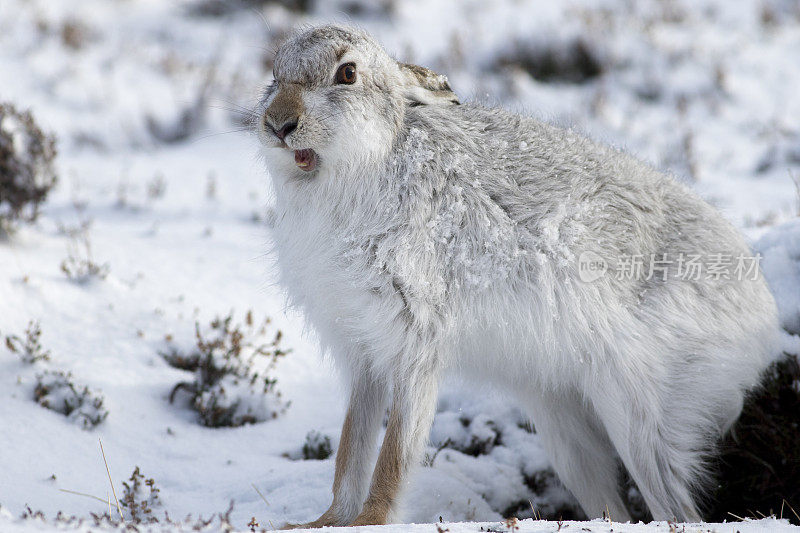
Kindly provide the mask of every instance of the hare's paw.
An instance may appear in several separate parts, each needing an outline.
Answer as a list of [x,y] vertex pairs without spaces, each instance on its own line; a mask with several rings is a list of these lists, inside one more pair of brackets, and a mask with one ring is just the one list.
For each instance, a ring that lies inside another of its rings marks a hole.
[[329,509],[321,516],[317,519],[311,522],[300,524],[293,524],[287,523],[279,529],[283,530],[306,529],[316,528],[342,526],[347,525],[345,520],[340,519],[336,514]]
[[314,528],[319,528],[327,526],[335,526],[340,525],[335,522],[323,521],[321,516],[320,518],[316,520],[311,522],[298,524],[288,523],[284,524],[280,529],[281,530],[309,529]]
[[357,516],[353,522],[348,525],[352,526],[381,525],[387,523],[388,515],[388,510],[380,507],[373,507],[371,508],[366,508]]

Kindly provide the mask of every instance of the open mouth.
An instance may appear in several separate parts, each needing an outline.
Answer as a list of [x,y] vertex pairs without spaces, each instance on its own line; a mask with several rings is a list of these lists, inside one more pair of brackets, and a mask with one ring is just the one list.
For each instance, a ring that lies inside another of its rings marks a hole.
[[318,159],[317,155],[313,149],[294,150],[295,162],[298,168],[308,172],[313,170],[316,168]]

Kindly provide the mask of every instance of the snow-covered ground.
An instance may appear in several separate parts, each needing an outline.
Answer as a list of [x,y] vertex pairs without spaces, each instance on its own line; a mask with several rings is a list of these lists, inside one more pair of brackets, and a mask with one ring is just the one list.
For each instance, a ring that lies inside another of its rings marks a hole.
[[[270,78],[272,49],[299,22],[355,22],[373,32],[400,59],[421,63],[446,74],[461,98],[492,102],[573,126],[626,149],[687,181],[758,244],[787,329],[800,334],[800,97],[800,5],[792,0],[679,0],[636,3],[620,0],[554,2],[409,0],[313,2],[310,16],[268,2],[214,16],[198,13],[205,0],[1,0],[0,5],[0,99],[31,110],[40,126],[58,136],[58,183],[35,226],[23,226],[0,247],[0,337],[23,335],[31,320],[38,321],[49,359],[28,364],[0,344],[0,531],[19,531],[90,526],[90,514],[107,512],[112,496],[100,441],[118,497],[135,466],[160,489],[153,515],[208,517],[229,509],[232,526],[244,531],[253,516],[262,527],[315,518],[329,505],[334,459],[303,460],[303,446],[311,430],[336,441],[344,410],[344,389],[299,316],[287,309],[273,278],[268,228],[271,183],[256,155],[255,141],[238,120]],[[536,511],[553,517],[574,511],[574,502],[552,477],[537,436],[505,398],[493,392],[453,383],[443,391],[426,464],[416,472],[405,496],[403,520],[430,525],[378,528],[374,531],[435,531],[434,522],[491,521],[495,523],[444,524],[451,532],[509,529],[498,522],[503,515]],[[168,364],[162,354],[173,348],[188,352],[194,344],[195,326],[230,313],[242,324],[249,309],[256,320],[272,318],[263,343],[282,330],[281,347],[291,350],[268,371],[288,408],[274,419],[234,428],[204,428],[181,390],[169,401],[175,385],[193,376]],[[84,430],[80,420],[44,408],[33,401],[39,375],[68,371],[79,392],[88,387],[109,414],[97,426]],[[670,524],[626,526],[605,522],[563,523],[562,531],[670,531]],[[687,530],[772,531],[792,528],[784,522],[769,521],[689,526]],[[72,280],[61,268],[67,258],[96,263],[107,275]],[[544,49],[575,63],[574,73],[550,75],[538,54]],[[522,521],[519,531],[556,531],[557,523]],[[52,522],[57,512],[89,520],[82,525]],[[786,351],[800,353],[800,339],[786,334]],[[17,519],[29,507],[52,520]]]

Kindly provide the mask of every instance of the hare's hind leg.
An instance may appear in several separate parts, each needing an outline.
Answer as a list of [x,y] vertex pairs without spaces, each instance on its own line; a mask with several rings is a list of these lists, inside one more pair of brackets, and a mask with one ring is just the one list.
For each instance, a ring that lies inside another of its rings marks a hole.
[[[643,496],[652,515],[655,520],[701,521],[701,517],[694,502],[693,488],[702,471],[703,459],[708,431],[701,422],[702,417],[690,403],[698,404],[701,400],[695,396],[676,398],[681,392],[641,378],[627,383],[618,373],[607,378],[596,390],[592,402],[616,450]],[[660,396],[659,391],[667,397]]]
[[575,393],[538,395],[532,406],[533,420],[553,466],[561,481],[574,495],[589,518],[598,518],[608,514],[615,521],[628,521],[630,517],[620,495],[620,471],[615,452],[604,430],[589,406]]
[[348,410],[346,415],[336,456],[335,472],[333,488],[333,502],[328,510],[316,520],[305,524],[288,524],[282,529],[312,528],[328,526],[344,526],[349,524],[360,512],[366,497],[369,478],[375,454],[375,444],[388,396],[387,385],[376,379],[370,370],[365,369],[354,376]]

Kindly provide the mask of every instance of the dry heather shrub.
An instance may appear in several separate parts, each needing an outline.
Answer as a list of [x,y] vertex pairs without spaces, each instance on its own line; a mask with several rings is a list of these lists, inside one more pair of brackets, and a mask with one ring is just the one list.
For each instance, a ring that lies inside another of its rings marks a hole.
[[187,13],[193,16],[214,17],[222,17],[241,10],[252,10],[261,9],[270,5],[277,6],[281,6],[292,11],[302,13],[308,13],[312,6],[310,0],[197,0],[186,5]]
[[108,416],[108,412],[104,406],[104,398],[87,387],[81,387],[76,385],[71,374],[60,371],[47,370],[37,376],[37,381],[34,391],[34,399],[41,406],[62,414],[71,420],[82,425],[83,429],[90,429],[98,425]]
[[32,222],[37,218],[39,207],[56,183],[57,179],[53,163],[56,155],[55,140],[53,136],[44,134],[34,120],[30,112],[20,112],[13,105],[0,103],[0,230],[7,233],[19,222]]
[[800,414],[800,363],[796,355],[788,354],[768,367],[761,387],[752,393],[746,401],[741,417],[723,441],[718,466],[717,488],[706,518],[719,521],[729,519],[731,514],[746,517],[775,514],[800,525],[800,517],[794,513],[800,511]]
[[317,431],[312,431],[307,434],[305,442],[302,448],[302,458],[305,460],[324,460],[331,456],[333,452],[330,437]]
[[[519,415],[517,420],[508,417],[494,418],[486,414],[472,414],[463,411],[459,405],[451,405],[445,402],[440,407],[431,437],[431,444],[437,450],[424,461],[427,467],[435,467],[436,463],[454,463],[467,469],[475,468],[479,472],[485,460],[497,460],[502,457],[509,457],[524,451],[526,445],[531,444],[535,429],[524,416]],[[520,480],[508,479],[507,487],[501,491],[492,491],[493,481],[486,478],[487,491],[482,493],[490,507],[504,517],[548,519],[552,520],[585,518],[574,499],[561,485],[555,473],[549,467],[544,469],[536,462],[519,461],[518,465]]]
[[153,478],[147,478],[140,472],[140,468],[136,466],[127,482],[123,482],[123,495],[120,501],[121,505],[129,511],[129,521],[135,524],[142,524],[156,523],[159,521],[152,511],[162,506],[159,496],[160,489],[156,487],[155,482]]
[[94,280],[104,280],[108,275],[110,271],[110,266],[106,263],[100,263],[95,260],[92,251],[87,228],[84,228],[80,231],[70,234],[70,240],[68,244],[68,255],[61,263],[60,268],[63,273],[72,281],[79,284],[87,284]]
[[170,402],[174,401],[179,391],[189,394],[189,405],[198,413],[200,424],[209,427],[233,427],[260,422],[279,416],[288,406],[277,389],[277,380],[269,375],[279,359],[288,353],[280,348],[282,334],[280,330],[276,331],[271,341],[266,341],[270,319],[265,319],[258,327],[254,322],[252,313],[248,311],[244,324],[234,324],[232,314],[214,319],[207,328],[201,329],[200,324],[195,324],[196,345],[192,351],[185,352],[171,345],[162,355],[170,366],[193,373],[193,380],[177,383],[170,396]]
[[23,338],[17,335],[8,335],[5,339],[6,346],[11,352],[15,353],[20,357],[21,361],[27,364],[34,364],[40,361],[50,361],[50,352],[44,349],[40,342],[41,332],[41,328],[38,321],[31,320],[28,325]]
[[516,68],[525,71],[532,77],[543,82],[574,83],[578,84],[588,82],[602,74],[606,68],[603,59],[596,46],[579,37],[570,40],[546,42],[520,41],[513,43],[508,51],[500,55],[496,62],[496,66],[502,68]]

